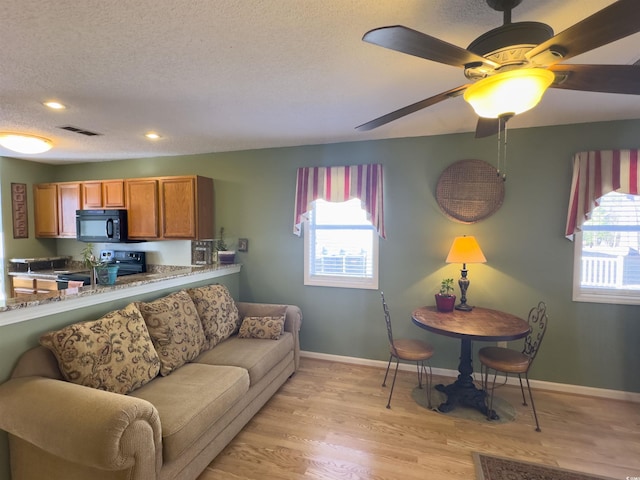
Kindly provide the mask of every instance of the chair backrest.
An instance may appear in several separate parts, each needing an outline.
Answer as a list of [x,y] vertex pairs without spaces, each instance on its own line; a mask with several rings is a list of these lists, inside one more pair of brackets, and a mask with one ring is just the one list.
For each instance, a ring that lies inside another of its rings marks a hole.
[[543,302],[539,302],[537,306],[532,308],[529,313],[528,320],[531,330],[525,340],[523,352],[526,355],[530,358],[530,365],[537,354],[545,334],[548,322],[548,317],[546,311],[546,304]]
[[388,306],[385,299],[383,291],[380,292],[381,295],[384,314],[387,330],[389,345],[392,355],[398,355],[394,345],[392,332],[391,319]]

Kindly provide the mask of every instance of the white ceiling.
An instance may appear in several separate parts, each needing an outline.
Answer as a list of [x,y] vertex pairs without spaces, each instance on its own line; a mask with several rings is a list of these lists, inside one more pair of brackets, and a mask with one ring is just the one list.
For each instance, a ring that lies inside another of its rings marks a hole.
[[[55,147],[46,154],[18,156],[41,162],[64,163],[226,151],[475,131],[476,116],[460,96],[368,132],[358,132],[353,127],[466,82],[462,70],[378,47],[361,41],[362,35],[371,28],[401,24],[463,47],[483,33],[502,24],[502,14],[489,8],[483,0],[22,0],[3,0],[0,18],[0,131],[20,131],[48,137]],[[591,93],[551,89],[535,109],[510,120],[510,128],[640,118],[640,96]],[[513,21],[539,21],[551,25],[557,33],[614,2],[610,0],[524,0],[513,12]],[[640,33],[569,60],[573,63],[633,64],[640,56]],[[93,138],[58,129],[66,124],[103,134]],[[69,108],[63,111],[48,111],[40,102],[52,99],[65,103]],[[164,137],[153,143],[142,136],[146,131],[155,130]],[[14,157],[18,155],[0,147],[0,155]]]

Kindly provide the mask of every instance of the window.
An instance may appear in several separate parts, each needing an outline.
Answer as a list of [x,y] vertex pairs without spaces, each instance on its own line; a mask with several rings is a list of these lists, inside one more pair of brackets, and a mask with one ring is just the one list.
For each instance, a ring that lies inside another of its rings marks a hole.
[[592,212],[589,220],[582,225],[581,232],[576,232],[575,242],[573,299],[579,301],[626,304],[640,304],[640,196],[636,195],[610,192],[600,198],[599,205]]
[[308,212],[307,219],[304,223],[304,285],[351,288],[378,289],[378,233],[367,218],[366,211],[362,209],[360,200],[356,198],[345,202],[329,202],[319,199],[313,202],[313,209]]

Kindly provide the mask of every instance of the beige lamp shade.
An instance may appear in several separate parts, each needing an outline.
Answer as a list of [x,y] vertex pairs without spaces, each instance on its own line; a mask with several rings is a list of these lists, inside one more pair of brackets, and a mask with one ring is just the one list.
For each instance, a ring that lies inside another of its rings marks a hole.
[[486,259],[479,245],[474,236],[461,236],[455,238],[446,259],[446,263],[485,263]]
[[483,79],[471,85],[465,90],[464,98],[473,108],[480,117],[489,118],[498,118],[504,115],[515,115],[527,111],[538,104],[546,90],[555,79],[554,73],[549,70],[538,68],[528,68],[508,71],[496,74]]

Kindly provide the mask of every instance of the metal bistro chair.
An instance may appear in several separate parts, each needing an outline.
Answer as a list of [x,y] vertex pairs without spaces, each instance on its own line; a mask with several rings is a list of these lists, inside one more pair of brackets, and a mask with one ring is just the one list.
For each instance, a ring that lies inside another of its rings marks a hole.
[[[419,340],[411,339],[393,339],[390,313],[383,292],[380,292],[382,298],[382,302],[387,329],[390,353],[389,360],[382,386],[386,388],[386,382],[392,359],[396,358],[396,365],[390,393],[386,408],[391,408],[390,404],[394,388],[400,360],[416,362],[419,388],[422,388],[422,383],[423,375],[426,379],[426,383],[428,406],[431,409],[431,380],[432,376],[431,367],[428,363],[434,352],[433,347],[427,343]],[[427,374],[427,365],[430,371]]]
[[489,369],[494,370],[493,382],[488,407],[488,416],[492,410],[496,378],[498,372],[505,373],[505,383],[507,374],[518,374],[523,400],[523,405],[527,405],[521,376],[525,375],[530,400],[536,424],[536,431],[541,431],[529,382],[528,372],[537,354],[545,334],[548,322],[548,317],[546,313],[546,306],[544,302],[539,302],[538,306],[532,308],[529,313],[528,320],[531,329],[524,343],[524,349],[520,352],[514,349],[493,346],[489,347],[484,347],[479,350],[479,359],[481,363],[481,377],[484,370],[483,387],[487,392]]

